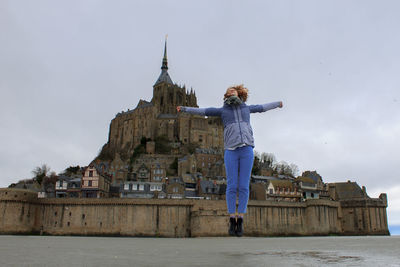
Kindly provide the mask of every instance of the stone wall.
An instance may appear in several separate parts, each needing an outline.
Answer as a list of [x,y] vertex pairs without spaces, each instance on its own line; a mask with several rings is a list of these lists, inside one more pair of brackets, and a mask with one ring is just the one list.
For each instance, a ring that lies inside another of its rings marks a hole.
[[[38,199],[34,193],[27,190],[2,188],[0,192],[0,234],[33,234],[68,235],[93,235],[138,236],[189,237],[212,236],[226,236],[228,224],[226,208],[226,201],[219,200],[127,199],[110,198],[98,199]],[[265,201],[249,201],[248,210],[244,225],[246,236],[289,236],[326,235],[334,234],[343,235],[376,234],[389,234],[387,226],[386,213],[386,207],[376,202],[341,203],[336,201],[322,200],[310,200],[300,203]]]

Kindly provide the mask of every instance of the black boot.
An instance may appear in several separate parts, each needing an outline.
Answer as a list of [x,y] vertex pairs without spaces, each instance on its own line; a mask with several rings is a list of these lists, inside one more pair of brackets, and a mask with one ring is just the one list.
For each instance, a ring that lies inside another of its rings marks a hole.
[[229,235],[234,236],[236,233],[236,218],[232,217],[230,217],[229,224]]
[[237,220],[236,225],[236,234],[239,238],[240,237],[243,235],[243,218],[239,217]]

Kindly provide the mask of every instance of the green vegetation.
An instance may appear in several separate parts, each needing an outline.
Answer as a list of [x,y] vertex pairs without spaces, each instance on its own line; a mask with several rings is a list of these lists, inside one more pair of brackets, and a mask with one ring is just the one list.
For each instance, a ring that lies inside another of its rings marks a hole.
[[172,172],[173,170],[173,174],[177,174],[178,172],[178,158],[176,157],[174,161],[170,164],[169,168]]
[[172,148],[169,140],[167,136],[163,135],[159,136],[157,136],[154,141],[155,141],[155,149],[156,153],[161,154],[165,154],[170,153]]
[[76,166],[71,166],[65,169],[61,174],[68,176],[75,175],[73,174],[78,174],[79,170],[80,172],[81,167],[78,165]]
[[271,153],[261,153],[261,154],[256,151],[254,151],[254,159],[252,173],[254,175],[261,175],[261,170],[264,169],[269,170],[273,176],[284,175],[290,176],[294,178],[295,177],[296,177],[298,173],[298,169],[297,165],[293,164],[288,164],[288,163],[284,161],[276,162],[276,160],[275,156]]
[[189,154],[193,154],[195,152],[196,148],[198,148],[201,146],[197,143],[191,143],[189,144],[185,144],[184,146],[188,152]]
[[42,166],[39,166],[35,168],[32,172],[34,176],[33,179],[37,181],[40,185],[41,184],[43,180],[50,172],[50,166],[49,168],[46,164],[42,164]]

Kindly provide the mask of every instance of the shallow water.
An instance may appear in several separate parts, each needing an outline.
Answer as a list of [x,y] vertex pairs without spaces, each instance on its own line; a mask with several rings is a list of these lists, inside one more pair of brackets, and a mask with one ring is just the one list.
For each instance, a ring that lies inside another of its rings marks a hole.
[[327,266],[400,266],[400,236],[382,236],[374,237],[370,236],[356,237],[293,237],[271,238],[236,237],[214,238],[140,238],[118,237],[88,237],[66,236],[22,236],[0,235],[0,266],[145,266]]

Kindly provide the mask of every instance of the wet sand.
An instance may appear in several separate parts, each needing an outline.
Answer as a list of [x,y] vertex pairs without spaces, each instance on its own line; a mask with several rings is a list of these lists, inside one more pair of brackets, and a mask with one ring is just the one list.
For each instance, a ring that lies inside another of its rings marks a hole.
[[324,237],[293,237],[271,238],[238,237],[212,238],[141,238],[119,237],[90,237],[68,236],[22,236],[0,235],[0,266],[326,266],[400,266],[400,236]]

